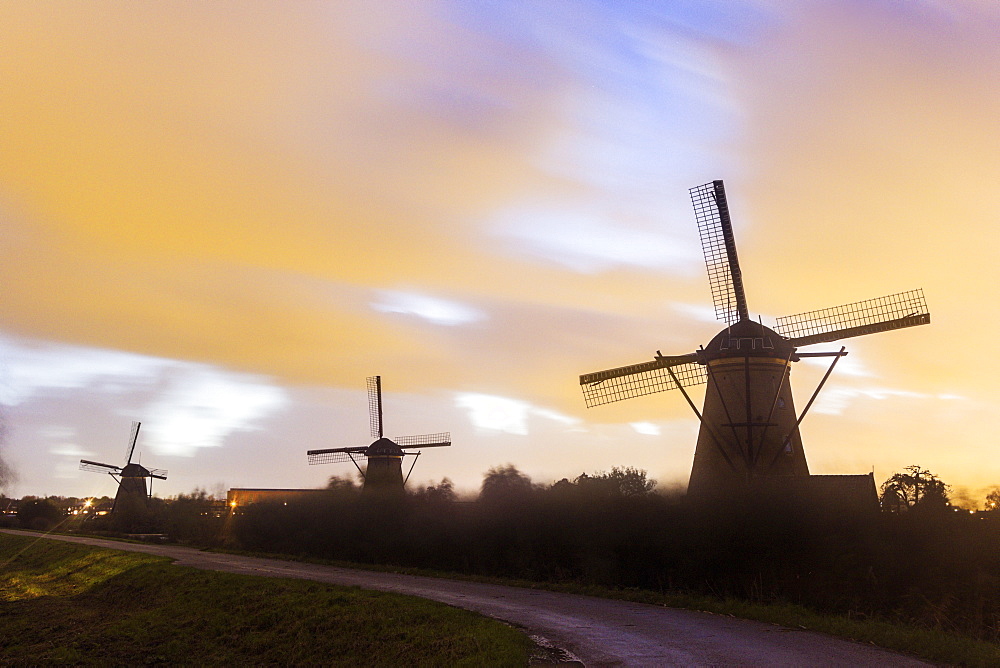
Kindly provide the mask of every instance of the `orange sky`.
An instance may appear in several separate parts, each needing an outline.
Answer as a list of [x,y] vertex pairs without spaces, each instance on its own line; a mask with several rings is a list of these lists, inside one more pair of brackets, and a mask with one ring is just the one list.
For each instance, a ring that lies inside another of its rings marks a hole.
[[[848,341],[849,355],[802,426],[812,472],[888,474],[916,462],[973,495],[1000,482],[990,436],[997,430],[994,361],[982,352],[1000,291],[995,280],[1000,93],[992,82],[1000,66],[1000,11],[993,2],[758,2],[707,7],[697,3],[522,5],[501,11],[485,3],[11,3],[2,7],[0,71],[0,219],[3,231],[0,382],[8,431],[1,454],[17,474],[13,495],[110,493],[107,481],[75,470],[79,457],[113,459],[122,448],[131,418],[144,421],[143,443],[152,465],[172,470],[164,495],[215,486],[312,486],[341,469],[305,466],[305,449],[359,444],[367,439],[364,376],[382,373],[394,434],[452,430],[455,446],[420,458],[415,480],[451,479],[472,490],[488,467],[511,461],[541,482],[621,465],[639,465],[664,483],[687,481],[697,424],[681,397],[666,394],[587,411],[577,385],[577,374],[696,349],[721,327],[702,312],[711,302],[686,189],[716,178],[726,179],[751,312],[772,318],[923,286],[933,325]],[[802,406],[824,368],[801,363],[792,374]]]

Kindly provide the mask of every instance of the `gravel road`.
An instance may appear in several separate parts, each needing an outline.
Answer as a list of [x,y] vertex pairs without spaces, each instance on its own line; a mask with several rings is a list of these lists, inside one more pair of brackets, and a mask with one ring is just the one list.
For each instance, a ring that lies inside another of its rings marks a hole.
[[[295,578],[413,595],[472,610],[522,627],[540,643],[564,650],[566,659],[575,659],[588,666],[614,665],[635,666],[695,665],[898,666],[928,666],[933,665],[883,649],[815,633],[706,613],[552,592],[418,576],[374,572],[253,557],[205,552],[187,547],[122,543],[89,537],[52,535],[47,538],[122,550],[138,551],[173,558],[177,564],[203,569],[270,577]],[[40,536],[33,533],[12,530],[8,533]]]

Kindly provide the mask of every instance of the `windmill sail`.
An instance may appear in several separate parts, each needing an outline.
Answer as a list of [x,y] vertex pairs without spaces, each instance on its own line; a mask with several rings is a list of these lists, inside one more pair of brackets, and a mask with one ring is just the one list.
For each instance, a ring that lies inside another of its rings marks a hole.
[[126,447],[126,453],[125,462],[127,466],[130,463],[134,452],[141,423],[137,421],[132,421],[129,438]]
[[369,407],[370,427],[372,440],[377,440],[383,437],[382,413],[381,386],[380,376],[373,376],[366,379],[367,384]]
[[705,383],[707,378],[704,366],[696,362],[697,356],[692,353],[684,356],[660,357],[653,361],[581,375],[580,382],[587,406],[592,407],[640,396],[676,389],[677,385],[667,370],[668,366],[682,386],[690,386]]
[[919,289],[820,310],[807,312],[778,319],[776,329],[781,335],[789,339],[793,346],[798,347],[920,325],[929,324],[930,316],[922,290]]
[[451,439],[449,431],[442,433],[430,434],[411,436],[401,436],[393,439],[401,448],[428,447],[445,447],[451,445]]
[[717,319],[732,324],[749,318],[743,284],[724,186],[720,179],[689,190],[695,212]]
[[79,469],[85,471],[117,474],[122,470],[121,467],[113,465],[86,460],[80,460],[80,465]]
[[354,457],[361,456],[365,456],[367,446],[358,446],[345,448],[323,449],[313,450],[307,451],[308,463],[311,465],[316,464],[337,463],[354,461]]

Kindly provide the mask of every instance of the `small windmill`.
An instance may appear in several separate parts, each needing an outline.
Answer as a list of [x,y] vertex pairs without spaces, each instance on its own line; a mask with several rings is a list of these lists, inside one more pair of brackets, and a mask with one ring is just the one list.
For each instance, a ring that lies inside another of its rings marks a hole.
[[[80,470],[104,473],[111,475],[119,485],[112,511],[122,512],[123,508],[144,508],[151,491],[153,478],[167,480],[167,471],[159,469],[147,469],[140,464],[132,462],[141,423],[133,420],[127,446],[125,463],[124,467],[80,459]],[[147,491],[146,478],[150,478],[150,484]]]
[[[844,347],[835,352],[798,352],[800,347],[930,323],[930,315],[921,289],[777,319],[775,331],[750,319],[723,182],[719,180],[690,189],[717,318],[728,325],[707,344],[693,353],[667,357],[657,351],[652,361],[583,375],[579,378],[588,407],[678,388],[701,423],[688,490],[691,497],[722,493],[758,478],[809,475],[798,427],[841,356],[847,355]],[[795,414],[789,382],[791,364],[805,357],[833,357],[832,362],[800,416]],[[700,413],[684,387],[707,383],[703,409]]]
[[[390,439],[383,436],[383,419],[380,376],[367,377],[370,425],[373,442],[367,446],[312,450],[307,452],[309,464],[325,464],[351,461],[358,469],[364,480],[363,492],[382,491],[398,492],[402,490],[421,452],[407,452],[403,448],[425,448],[451,446],[451,441],[449,432],[414,436],[406,436]],[[413,456],[413,460],[405,478],[402,474],[402,461],[405,456]],[[367,459],[367,465],[364,471],[359,464],[360,459]]]

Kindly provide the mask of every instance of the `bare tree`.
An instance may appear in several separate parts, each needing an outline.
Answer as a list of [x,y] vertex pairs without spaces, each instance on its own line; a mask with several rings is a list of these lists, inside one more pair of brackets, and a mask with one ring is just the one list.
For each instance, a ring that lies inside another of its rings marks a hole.
[[882,484],[881,491],[881,500],[883,509],[894,511],[916,508],[945,508],[949,502],[948,494],[949,486],[928,470],[920,468],[917,464],[905,467],[904,473],[895,473]]

